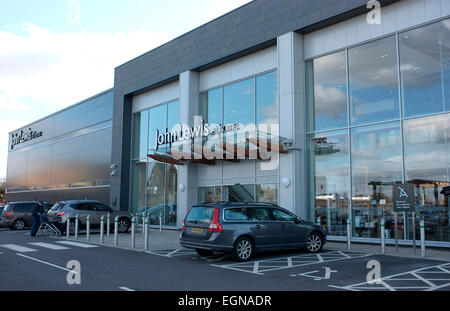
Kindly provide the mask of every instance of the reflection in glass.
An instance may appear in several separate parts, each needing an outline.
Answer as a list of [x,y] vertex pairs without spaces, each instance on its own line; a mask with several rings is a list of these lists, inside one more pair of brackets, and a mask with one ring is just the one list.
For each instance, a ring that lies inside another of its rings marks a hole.
[[[167,126],[167,105],[161,105],[150,109],[150,117],[149,130],[148,139],[149,143],[148,144],[148,148],[150,152],[156,149],[156,145],[157,137],[156,138],[157,129],[161,133],[165,133]],[[161,145],[160,148],[164,148]]]
[[394,36],[368,43],[348,50],[349,59],[350,89],[351,119],[351,123],[354,125],[395,119],[399,118],[398,74],[396,48],[396,40]]
[[313,59],[306,64],[307,78],[307,99],[308,121],[308,131],[338,128],[344,127],[348,125],[347,100],[346,56],[344,51]]
[[254,78],[250,78],[224,87],[224,125],[233,124],[239,124],[246,125],[255,123],[255,101]]
[[326,228],[328,233],[332,235],[342,236],[346,236],[346,222],[348,217],[349,197],[350,190],[349,179],[349,153],[348,134],[346,130],[338,130],[340,131],[327,132],[308,136],[309,183],[310,205],[313,209],[312,213],[315,217],[316,223],[319,223]]
[[225,186],[223,187],[224,197],[228,202],[255,202],[255,186],[254,184],[250,184],[246,185],[236,184],[237,185]]
[[[394,183],[402,183],[402,171],[401,148],[400,127],[398,121],[380,125],[355,128],[351,130],[352,144],[351,143],[352,161],[352,186],[353,220],[354,236],[361,237],[376,238],[380,238],[379,223],[381,215],[385,218],[387,232],[385,232],[386,239],[393,238],[394,227],[392,193]],[[402,230],[399,230],[399,238],[403,239]],[[403,226],[402,221],[400,221],[400,226]]]
[[[449,225],[450,215],[449,211],[450,207],[448,198],[450,193],[450,178],[449,174],[450,166],[450,114],[408,120],[404,122],[404,141],[405,165],[406,181],[415,184],[415,193],[417,220],[421,218],[425,219],[426,236],[427,240],[438,241],[450,241],[450,231]],[[409,239],[412,239],[411,228],[408,229]]]
[[146,162],[135,161],[131,163],[131,181],[130,212],[134,215],[139,213],[145,208],[146,204],[145,198],[146,198],[145,188],[146,182]]
[[165,203],[165,164],[154,161],[149,161],[147,167],[148,180],[147,182],[148,186],[147,191],[147,200],[146,211],[147,215],[150,219],[150,224],[155,225],[159,225],[159,217],[164,217]]
[[199,187],[198,192],[198,203],[205,203],[218,202],[222,201],[222,195],[221,186],[209,186],[207,187]]
[[178,185],[177,181],[178,171],[177,166],[169,164],[166,164],[166,184],[165,207],[163,215],[163,225],[172,226],[176,226],[177,214],[177,189]]
[[279,123],[278,118],[278,111],[277,88],[277,72],[271,72],[256,77],[256,120],[257,124],[268,124],[268,131],[270,131],[271,125]]
[[278,204],[278,185],[276,184],[257,184],[256,187],[257,198],[257,202],[269,203]]
[[200,113],[205,123],[214,124],[218,124],[216,125],[222,124],[222,88],[217,88],[204,93],[200,94]]
[[140,112],[133,115],[133,128],[132,132],[133,138],[132,145],[132,159],[145,159],[147,156],[148,129],[148,124],[149,120],[148,114],[148,110]]
[[170,131],[172,131],[174,126],[178,124],[179,122],[179,102],[177,101],[175,101],[168,104],[167,105],[167,129]]
[[404,109],[403,110],[404,116],[407,117],[439,112],[450,109],[450,19],[446,20],[412,30],[399,35],[400,47],[403,100]]

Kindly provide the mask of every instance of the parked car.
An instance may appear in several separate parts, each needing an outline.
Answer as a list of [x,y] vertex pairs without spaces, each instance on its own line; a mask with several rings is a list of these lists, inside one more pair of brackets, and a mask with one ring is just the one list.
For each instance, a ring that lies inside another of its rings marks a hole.
[[210,255],[215,251],[230,253],[235,260],[242,261],[247,261],[257,252],[270,250],[293,249],[305,249],[312,253],[320,252],[326,241],[326,233],[322,226],[301,219],[290,211],[273,204],[253,203],[211,203],[198,205],[191,207],[183,222],[183,228],[180,237],[180,244],[184,247],[194,249],[202,256]]
[[1,223],[2,215],[3,211],[5,207],[4,205],[0,205],[0,221]]
[[[26,228],[31,226],[32,222],[32,212],[35,206],[39,202],[31,201],[24,201],[20,202],[12,202],[7,204],[4,209],[2,215],[0,222],[0,226],[4,227],[8,227],[13,230],[22,230]],[[44,202],[43,204],[44,212],[47,212],[51,208],[50,204]]]
[[71,200],[69,201],[60,201],[55,204],[48,213],[49,220],[56,223],[60,230],[65,231],[67,227],[67,220],[70,219],[69,230],[70,235],[75,233],[75,218],[78,213],[79,217],[79,228],[84,228],[86,225],[88,215],[90,215],[90,226],[93,228],[100,227],[101,217],[105,215],[105,227],[106,225],[106,216],[110,213],[110,226],[113,227],[115,217],[119,215],[118,222],[118,230],[121,234],[127,232],[131,226],[131,216],[128,212],[115,210],[98,201],[92,200]]

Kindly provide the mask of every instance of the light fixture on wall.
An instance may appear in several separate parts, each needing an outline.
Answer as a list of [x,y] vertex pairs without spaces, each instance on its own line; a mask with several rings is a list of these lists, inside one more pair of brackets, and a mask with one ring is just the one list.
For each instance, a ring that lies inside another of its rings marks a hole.
[[178,188],[180,192],[184,192],[185,188],[185,185],[183,184],[179,184]]
[[109,167],[111,168],[111,173],[109,174],[113,177],[117,175],[117,169],[118,165],[117,164],[113,164]]
[[283,188],[288,188],[291,184],[291,180],[288,178],[284,178],[281,180],[281,184]]

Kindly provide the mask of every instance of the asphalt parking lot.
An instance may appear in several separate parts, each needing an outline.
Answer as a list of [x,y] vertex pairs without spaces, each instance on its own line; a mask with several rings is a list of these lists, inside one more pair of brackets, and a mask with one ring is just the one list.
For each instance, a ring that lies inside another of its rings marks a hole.
[[[92,244],[82,240],[77,241],[51,237],[30,237],[28,233],[0,229],[0,276],[5,281],[0,283],[0,290],[191,290],[300,291],[400,291],[406,290],[425,291],[450,290],[450,261],[443,261],[382,255],[359,252],[350,252],[325,248],[318,254],[311,254],[303,252],[277,252],[258,254],[249,262],[241,263],[233,261],[229,255],[219,253],[203,258],[191,250],[179,248],[163,249],[153,249],[147,252],[122,249]],[[74,259],[81,264],[81,284],[68,284],[66,279],[70,271],[66,264]],[[379,276],[373,274],[375,266],[368,267],[368,262],[379,263]],[[375,284],[367,281],[378,280]]]

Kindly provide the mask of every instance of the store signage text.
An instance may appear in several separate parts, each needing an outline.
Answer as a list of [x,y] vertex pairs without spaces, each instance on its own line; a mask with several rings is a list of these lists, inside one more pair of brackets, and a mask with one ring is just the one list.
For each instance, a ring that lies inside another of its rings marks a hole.
[[28,131],[21,130],[20,133],[13,133],[11,137],[11,150],[17,145],[43,136],[43,131],[35,131],[30,128],[29,127]]
[[[196,138],[204,137],[226,133],[228,132],[239,131],[240,127],[239,124],[225,125],[226,126],[219,125],[211,126],[208,122],[200,125],[196,125],[193,127],[185,127],[181,124],[179,124],[179,130],[174,129],[170,133],[167,129],[165,133],[161,133],[157,128],[156,133],[156,151],[162,145],[171,144],[179,140],[190,140]],[[176,128],[177,126],[173,127]]]

